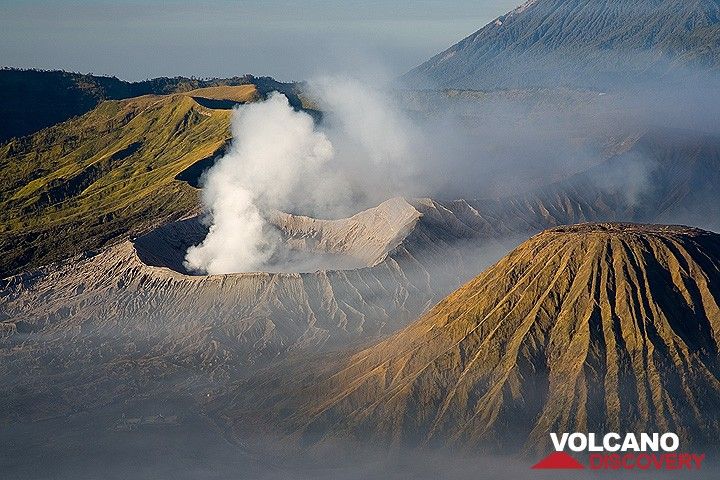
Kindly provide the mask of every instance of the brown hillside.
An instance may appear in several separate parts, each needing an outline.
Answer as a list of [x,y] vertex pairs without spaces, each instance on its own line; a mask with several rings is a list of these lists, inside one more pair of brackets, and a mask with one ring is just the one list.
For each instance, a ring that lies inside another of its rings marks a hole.
[[[265,387],[285,389],[267,401],[286,427],[305,442],[325,441],[337,436],[358,438],[382,444],[417,444],[510,450],[548,449],[550,431],[675,431],[699,444],[716,443],[720,419],[720,368],[717,361],[720,336],[720,235],[683,227],[618,224],[585,224],[548,230],[530,239],[495,265],[438,304],[420,320],[385,341],[356,354],[339,366],[319,368],[289,387],[284,375],[272,375]],[[233,412],[238,427],[246,417]]]

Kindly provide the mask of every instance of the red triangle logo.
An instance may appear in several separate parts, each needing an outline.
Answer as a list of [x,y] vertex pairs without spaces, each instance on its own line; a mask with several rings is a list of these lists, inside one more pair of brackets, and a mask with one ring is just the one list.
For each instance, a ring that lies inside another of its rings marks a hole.
[[585,469],[585,466],[567,453],[561,451],[559,452],[554,452],[533,466],[532,469]]

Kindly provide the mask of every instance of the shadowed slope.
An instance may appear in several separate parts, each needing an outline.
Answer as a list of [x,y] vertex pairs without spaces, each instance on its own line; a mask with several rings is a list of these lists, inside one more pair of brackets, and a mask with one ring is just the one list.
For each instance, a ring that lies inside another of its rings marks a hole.
[[60,71],[46,71],[3,68],[0,71],[0,102],[3,106],[3,115],[0,119],[0,144],[14,137],[30,135],[42,129],[86,113],[105,100],[118,100],[147,95],[162,95],[208,89],[212,91],[236,86],[251,87],[256,86],[263,94],[270,90],[284,91],[290,98],[295,88],[294,84],[285,84],[268,77],[255,77],[251,75],[221,79],[203,79],[179,77],[169,78],[164,77],[151,79],[139,82],[127,82],[114,77],[109,77]]
[[720,328],[720,235],[682,227],[611,224],[585,224],[546,231],[524,243],[501,261],[438,304],[420,320],[380,344],[357,353],[338,367],[321,367],[294,387],[280,386],[275,379],[264,386],[283,391],[271,397],[284,426],[309,442],[326,441],[335,436],[352,436],[390,444],[420,444],[493,449],[548,449],[550,431],[673,431],[698,444],[716,443],[720,419],[720,366],[717,359]]
[[596,166],[565,179],[524,193],[495,200],[488,199],[465,202],[460,201],[447,205],[454,210],[469,209],[476,211],[485,229],[494,230],[496,235],[504,231],[530,235],[549,227],[586,222],[680,223],[692,225],[715,231],[720,227],[720,197],[715,193],[720,182],[720,137],[692,132],[657,129],[611,147],[620,151]]

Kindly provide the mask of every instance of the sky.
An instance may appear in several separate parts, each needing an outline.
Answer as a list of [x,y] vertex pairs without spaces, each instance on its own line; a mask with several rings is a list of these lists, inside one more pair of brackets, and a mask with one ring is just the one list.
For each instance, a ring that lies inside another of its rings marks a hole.
[[330,73],[354,73],[368,68],[387,75],[399,75],[453,44],[517,5],[522,0],[409,0],[401,1],[361,0],[268,0],[262,1],[196,0],[147,1],[0,0],[0,63],[4,66],[65,70],[117,76],[131,81],[161,76],[223,77],[248,73],[273,76],[280,80],[301,80]]

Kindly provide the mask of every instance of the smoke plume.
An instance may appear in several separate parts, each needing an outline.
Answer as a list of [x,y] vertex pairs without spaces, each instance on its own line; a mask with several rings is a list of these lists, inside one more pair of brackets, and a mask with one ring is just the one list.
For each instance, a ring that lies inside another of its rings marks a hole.
[[344,186],[341,178],[333,174],[331,163],[333,156],[333,147],[325,134],[315,130],[312,117],[303,112],[294,111],[285,96],[274,92],[266,101],[241,107],[235,114],[232,130],[234,139],[230,152],[219,160],[205,175],[202,201],[207,206],[211,222],[208,235],[202,243],[189,249],[186,258],[187,269],[214,274],[258,269],[272,258],[278,243],[277,235],[266,221],[270,208],[296,208],[323,206],[333,203],[343,194]]
[[420,135],[415,132],[408,118],[402,115],[399,108],[388,108],[391,102],[378,92],[362,88],[356,81],[324,79],[317,82],[315,90],[328,114],[321,130],[307,112],[293,110],[284,94],[272,93],[266,101],[242,106],[235,111],[232,124],[233,142],[229,151],[204,175],[202,199],[207,211],[208,234],[203,242],[188,249],[184,266],[191,271],[214,274],[262,270],[286,257],[280,235],[269,220],[275,210],[319,216],[346,214],[399,194],[411,195],[420,192],[411,161],[419,156]]

